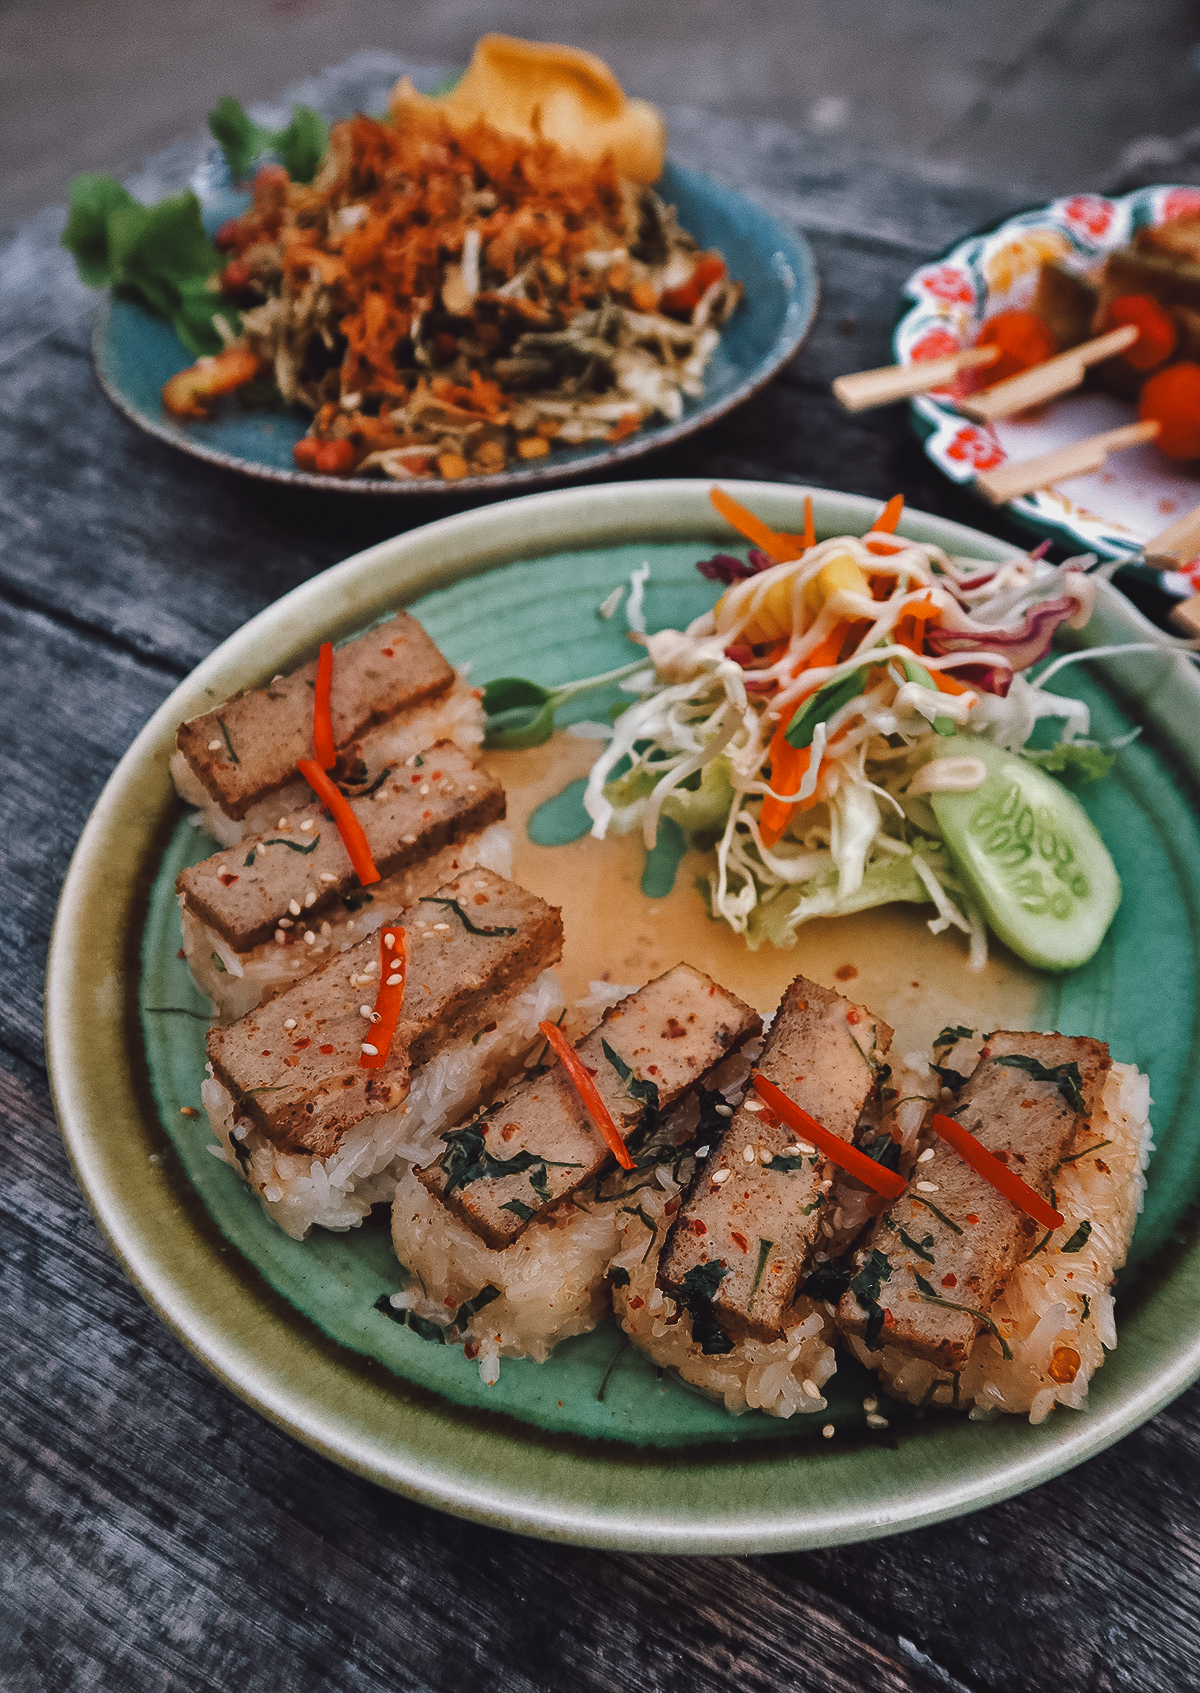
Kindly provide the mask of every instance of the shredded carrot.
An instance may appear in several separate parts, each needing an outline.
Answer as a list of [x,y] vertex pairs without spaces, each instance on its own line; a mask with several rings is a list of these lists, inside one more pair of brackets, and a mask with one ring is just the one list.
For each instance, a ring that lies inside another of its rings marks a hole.
[[897,494],[890,499],[879,517],[872,525],[872,531],[876,533],[895,533],[903,512],[905,502],[903,494]]
[[806,548],[804,537],[774,531],[718,486],[710,490],[710,500],[716,510],[731,526],[761,549],[776,563],[791,562],[801,557]]
[[812,548],[816,543],[814,510],[811,496],[805,495],[804,500],[804,519],[803,540],[806,549]]
[[936,1113],[932,1119],[933,1128],[974,1170],[1016,1206],[1045,1228],[1058,1229],[1064,1221],[1064,1216],[989,1151],[955,1119]]
[[938,691],[947,695],[961,695],[975,691],[969,685],[960,681],[950,673],[938,670],[931,670],[930,674]]
[[367,1069],[380,1069],[388,1059],[403,1004],[407,971],[407,951],[405,930],[398,925],[386,925],[380,933],[380,978],[370,1026],[370,1039],[361,1046],[360,1066]]
[[[923,653],[925,630],[928,623],[937,619],[937,608],[929,596],[910,605],[898,620],[893,636],[896,643],[907,647],[915,654],[919,655]],[[911,622],[911,630],[906,630],[904,626]]]
[[[781,723],[773,736],[769,753],[772,771],[771,786],[778,793],[795,793],[807,772],[811,757],[811,747],[796,748],[786,741],[787,723]],[[794,814],[815,804],[816,793],[807,802],[785,801],[772,794],[764,796],[759,815],[759,826],[763,844],[768,849],[773,848],[785,832]]]
[[348,801],[316,761],[307,759],[298,761],[297,769],[332,816],[340,834],[360,884],[366,886],[382,880],[376,867],[364,832]]
[[559,1027],[552,1022],[544,1021],[539,1024],[540,1031],[562,1065],[567,1077],[575,1088],[600,1134],[623,1168],[634,1169],[635,1165],[620,1131],[601,1097],[591,1074]]
[[331,642],[325,642],[320,646],[315,687],[312,741],[315,762],[325,771],[331,770],[336,762],[336,751],[333,732],[330,701],[333,665],[333,648]]
[[797,677],[809,669],[824,668],[836,664],[839,660],[847,635],[853,626],[849,621],[839,620],[822,640],[793,670],[793,677]]
[[754,1089],[775,1114],[792,1130],[814,1144],[828,1158],[868,1187],[890,1199],[895,1199],[905,1191],[907,1184],[901,1176],[882,1165],[823,1127],[776,1085],[758,1073],[751,1078]]

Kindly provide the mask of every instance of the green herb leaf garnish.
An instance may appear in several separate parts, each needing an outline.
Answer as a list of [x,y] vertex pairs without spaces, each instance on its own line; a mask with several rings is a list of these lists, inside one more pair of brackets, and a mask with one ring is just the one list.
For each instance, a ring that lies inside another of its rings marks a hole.
[[716,1321],[712,1308],[714,1298],[722,1281],[731,1273],[728,1268],[715,1260],[694,1266],[686,1273],[676,1296],[691,1316],[693,1337],[705,1355],[722,1355],[733,1351],[733,1342]]
[[589,690],[613,683],[648,667],[649,661],[644,657],[611,671],[555,688],[549,688],[525,678],[501,677],[487,684],[483,690],[482,703],[486,725],[484,746],[513,750],[538,746],[549,740],[554,732],[556,710],[570,699]]
[[886,1255],[873,1248],[865,1256],[858,1270],[849,1280],[849,1289],[867,1313],[865,1340],[869,1350],[879,1350],[883,1344],[880,1338],[884,1325],[884,1312],[879,1300],[882,1284],[891,1278],[892,1266]]
[[283,845],[293,851],[308,856],[314,851],[320,840],[320,835],[316,834],[308,844],[304,844],[282,837],[277,837],[266,841],[264,845]]
[[1029,1074],[1034,1080],[1055,1085],[1066,1103],[1076,1112],[1085,1115],[1087,1108],[1082,1091],[1082,1080],[1078,1065],[1075,1061],[1052,1067],[1047,1067],[1034,1058],[1026,1055],[1016,1054],[997,1057],[994,1061],[999,1065],[1021,1069]]
[[327,124],[314,109],[303,105],[294,107],[291,122],[283,129],[274,131],[255,124],[236,99],[226,96],[219,101],[208,117],[209,128],[225,157],[233,183],[239,183],[249,177],[251,164],[266,153],[276,153],[292,181],[302,183],[311,182],[328,150],[329,133]]
[[867,668],[862,666],[846,676],[823,686],[804,703],[792,718],[785,735],[786,741],[795,748],[810,747],[818,724],[829,719],[851,700],[864,692],[866,685]]
[[457,900],[452,898],[436,896],[427,896],[423,902],[446,906],[452,909],[470,934],[487,938],[512,936],[517,933],[517,928],[500,926],[482,927],[475,924]]
[[1092,1222],[1085,1219],[1071,1237],[1060,1249],[1063,1253],[1074,1254],[1082,1250],[1089,1239],[1092,1232]]
[[922,1299],[926,1302],[944,1308],[963,1312],[976,1318],[989,1329],[999,1344],[1003,1358],[1007,1361],[1012,1361],[1012,1352],[998,1326],[988,1314],[974,1307],[944,1298],[938,1295],[928,1281],[918,1273],[914,1273],[914,1278]]

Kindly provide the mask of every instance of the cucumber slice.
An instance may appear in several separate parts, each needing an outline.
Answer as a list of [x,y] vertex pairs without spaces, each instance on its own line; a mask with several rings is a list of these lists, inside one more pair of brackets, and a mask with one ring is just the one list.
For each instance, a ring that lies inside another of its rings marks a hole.
[[1092,958],[1109,927],[1121,897],[1120,879],[1105,845],[1083,809],[1067,789],[1030,762],[981,739],[960,734],[935,748],[935,757],[978,757],[989,771],[983,785],[972,792],[933,793],[929,798],[954,866],[979,903],[990,927],[1019,957],[1041,968],[1060,971],[1075,968]]

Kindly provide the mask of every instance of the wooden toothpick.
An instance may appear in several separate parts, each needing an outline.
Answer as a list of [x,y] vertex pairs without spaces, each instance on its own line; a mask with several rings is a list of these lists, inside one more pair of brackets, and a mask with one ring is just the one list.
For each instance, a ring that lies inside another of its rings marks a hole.
[[1156,438],[1160,429],[1158,421],[1149,420],[1105,431],[1026,461],[979,472],[974,484],[992,503],[998,505],[1058,482],[1100,470],[1110,453]]
[[831,385],[835,397],[847,411],[856,412],[880,406],[943,386],[965,370],[989,366],[1000,354],[996,347],[969,347],[942,358],[886,367],[839,376]]
[[1143,555],[1145,564],[1153,568],[1166,571],[1178,570],[1200,556],[1200,504],[1145,543]]
[[1140,333],[1135,325],[1127,324],[1073,348],[1025,371],[959,401],[958,409],[976,421],[994,423],[1049,401],[1080,386],[1089,365],[1116,355],[1134,342]]

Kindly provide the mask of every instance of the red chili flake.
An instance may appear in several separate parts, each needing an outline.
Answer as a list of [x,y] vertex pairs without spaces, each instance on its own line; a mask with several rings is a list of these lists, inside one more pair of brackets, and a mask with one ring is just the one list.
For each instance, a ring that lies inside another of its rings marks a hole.
[[847,1014],[847,1022],[854,1027],[862,1021],[862,1014],[857,1007],[851,1007]]
[[431,810],[425,810],[422,814],[422,820],[429,820],[432,816]]
[[270,1050],[264,1050],[261,1054],[261,1057],[268,1058],[272,1055]]
[[411,776],[410,780],[412,784],[418,784],[422,781],[423,777],[422,773],[415,773]]
[[310,1037],[304,1037],[293,1042],[293,1051],[301,1051],[308,1047],[311,1043]]
[[319,1047],[319,1052],[323,1055],[330,1055],[334,1053],[335,1049],[334,1045],[330,1044],[324,1044]]
[[659,1067],[655,1065],[649,1065],[647,1068],[647,1073],[651,1075],[657,1075],[659,1072]]
[[890,1327],[894,1326],[896,1320],[891,1310],[885,1308],[883,1316],[884,1327]]
[[992,1155],[999,1163],[1006,1164],[1009,1162],[1009,1152],[1006,1150],[997,1150]]
[[452,1310],[456,1310],[458,1302],[455,1300],[447,1297],[443,1302],[446,1307]]
[[635,1309],[640,1309],[644,1304],[643,1299],[639,1296],[633,1296],[628,1302],[630,1308]]
[[731,1231],[731,1237],[739,1246],[743,1253],[749,1252],[749,1245],[747,1237],[736,1231]]
[[431,773],[430,780],[435,781],[440,780],[444,773],[440,770],[436,770]]
[[953,1273],[949,1273],[942,1278],[941,1285],[946,1288],[953,1288],[957,1286],[957,1276]]
[[707,1234],[707,1225],[701,1218],[694,1218],[689,1225],[693,1233],[699,1236]]
[[395,657],[394,649],[391,647],[386,647],[380,650],[383,656],[390,658]]
[[675,1214],[680,1207],[680,1202],[677,1198],[668,1202],[664,1208],[664,1214],[669,1216]]
[[469,1361],[473,1361],[478,1356],[479,1346],[473,1342],[466,1342],[463,1348],[464,1357]]
[[968,1213],[965,1220],[966,1220],[968,1224],[974,1225],[978,1224],[979,1220],[978,1214],[972,1213]]
[[239,880],[238,875],[230,870],[228,867],[223,867],[218,873],[218,879],[224,887],[228,888]]

